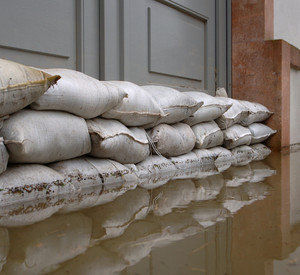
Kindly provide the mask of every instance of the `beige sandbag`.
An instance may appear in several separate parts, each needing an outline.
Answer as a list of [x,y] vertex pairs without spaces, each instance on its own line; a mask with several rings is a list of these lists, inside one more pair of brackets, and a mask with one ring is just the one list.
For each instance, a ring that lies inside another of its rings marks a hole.
[[232,152],[234,158],[232,164],[233,165],[237,166],[241,166],[245,165],[249,163],[255,158],[255,154],[254,150],[250,147],[246,145],[242,145],[234,148],[230,151]]
[[242,145],[250,145],[251,141],[252,135],[249,129],[240,125],[236,124],[231,126],[223,131],[224,137],[224,145],[227,149],[231,149]]
[[266,140],[271,136],[275,134],[277,131],[272,129],[268,126],[262,123],[252,123],[248,128],[252,134],[251,143],[252,144],[260,143]]
[[30,107],[37,110],[55,110],[66,111],[87,119],[96,117],[116,106],[127,96],[126,92],[120,88],[119,88],[104,81],[100,81],[87,75],[77,71],[66,69],[56,68],[58,69],[43,69],[44,72],[51,74],[58,74],[62,77],[57,83],[57,85],[50,87],[47,92],[37,99]]
[[203,105],[194,113],[189,117],[187,119],[183,120],[183,122],[191,126],[202,122],[206,122],[214,120],[221,116],[224,113],[230,108],[232,104],[228,104],[217,98],[219,97],[214,97],[207,94],[203,92],[191,91],[187,92],[183,92],[183,94],[185,94],[193,98],[198,102],[203,102]]
[[7,229],[5,228],[0,228],[0,273],[2,270],[3,265],[5,265],[10,246],[9,235],[9,233]]
[[91,143],[85,119],[64,112],[52,111],[21,110],[13,115],[5,121],[3,127],[0,131],[0,136],[3,136],[9,153],[9,162],[14,163],[47,163],[77,157],[89,153],[91,149]]
[[[201,107],[203,103],[202,101],[198,102],[192,97],[191,97],[186,94],[182,93],[175,89],[168,87],[151,85],[141,86],[148,92],[149,92],[160,105],[164,112],[167,116],[162,118],[159,122],[160,124],[164,123],[171,124],[179,122],[185,119],[191,115]],[[157,122],[156,124],[148,125],[145,127],[150,128],[158,124]]]
[[127,163],[137,163],[145,159],[150,153],[149,144],[147,137],[146,132],[143,128],[134,127],[128,128],[120,122],[116,120],[100,119],[102,118],[95,118],[95,119],[87,121],[88,128],[91,139],[92,144],[91,155],[95,157],[102,158],[107,158],[112,159],[124,164]]
[[226,129],[233,125],[237,123],[239,123],[248,116],[249,116],[249,112],[248,108],[239,102],[239,100],[233,99],[232,98],[218,97],[218,100],[222,101],[225,104],[231,104],[232,106],[224,113],[219,117],[216,120],[217,123],[222,130]]
[[253,123],[256,122],[261,122],[265,120],[270,117],[273,113],[269,111],[270,110],[263,105],[255,102],[244,101],[240,100],[240,103],[248,108],[249,112],[249,114],[247,117],[240,121],[240,124],[244,126],[248,126]]
[[53,216],[49,219],[33,225],[16,229],[11,234],[11,243],[10,254],[6,264],[3,268],[3,272],[6,274],[21,274],[25,275],[40,274],[45,274],[59,268],[59,264],[72,259],[79,255],[84,253],[88,248],[90,244],[92,225],[91,220],[87,217],[80,213],[73,213],[75,214]]
[[232,164],[234,160],[234,158],[230,150],[220,146],[216,146],[218,147],[210,148],[209,151],[215,154],[215,159],[214,163],[216,168],[219,172],[222,172],[228,169]]
[[177,123],[171,125],[165,124],[161,124],[154,127],[151,131],[150,138],[153,142],[160,154],[166,157],[178,156],[189,152],[193,149],[195,145],[196,139],[195,135],[189,125],[182,123]]
[[7,168],[8,160],[9,156],[7,151],[6,149],[6,145],[5,147],[3,139],[4,138],[0,137],[0,174],[4,172]]
[[155,123],[165,116],[163,111],[159,104],[146,90],[141,87],[130,82],[122,81],[110,81],[109,83],[114,85],[119,88],[124,90],[128,95],[128,97],[124,98],[120,104],[101,115],[102,117],[112,119],[116,119],[120,121],[127,126],[141,126],[146,125],[151,123]]
[[255,144],[250,145],[250,147],[254,150],[255,154],[254,159],[252,160],[259,161],[265,159],[272,151],[266,145],[259,143]]
[[22,109],[36,100],[43,94],[47,91],[48,88],[56,83],[60,78],[58,75],[52,76],[39,70],[11,61],[3,59],[0,59],[0,117],[13,113]]
[[176,168],[181,170],[184,169],[188,169],[194,167],[198,167],[200,164],[199,158],[197,156],[194,152],[190,152],[179,156],[174,157],[170,157],[169,159],[176,167]]
[[205,122],[197,124],[191,127],[196,137],[196,141],[195,148],[201,149],[205,149],[215,147],[223,144],[224,136],[223,138],[223,133],[215,121],[211,121],[209,122]]

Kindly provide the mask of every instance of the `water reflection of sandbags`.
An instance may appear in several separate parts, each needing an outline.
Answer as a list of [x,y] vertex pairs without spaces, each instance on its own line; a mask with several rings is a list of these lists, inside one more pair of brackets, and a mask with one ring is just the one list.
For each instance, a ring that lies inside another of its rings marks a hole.
[[178,208],[185,207],[195,198],[196,190],[195,186],[193,181],[187,179],[185,180],[173,180],[169,182],[165,185],[161,187],[154,190],[152,194],[153,196],[153,203],[152,201],[153,209],[153,213],[158,216],[162,216],[166,214],[171,213],[173,208]]
[[270,192],[271,188],[269,185],[261,182],[255,183],[247,182],[240,186],[236,187],[225,187],[222,189],[218,198],[222,203],[224,208],[228,209],[231,213],[235,213],[244,206],[252,203],[255,201],[264,199]]
[[85,214],[92,219],[93,223],[92,239],[96,240],[105,240],[105,239],[117,237],[123,234],[125,230],[133,221],[137,219],[141,219],[145,218],[148,213],[149,209],[149,204],[150,196],[147,190],[141,188],[137,188],[137,189],[129,191],[116,199],[112,202],[105,205],[99,206],[92,209],[88,209]]
[[0,228],[0,272],[1,272],[3,265],[6,263],[7,257],[9,250],[10,245],[9,240],[9,235],[8,230],[4,228]]
[[228,187],[236,187],[241,185],[246,182],[249,182],[253,176],[253,173],[251,168],[249,164],[248,165],[240,166],[233,166],[224,172],[223,171],[223,176],[225,181],[225,185]]
[[252,176],[250,180],[250,182],[258,182],[263,181],[267,178],[272,176],[276,174],[276,170],[273,169],[265,163],[261,161],[254,161],[249,164],[251,168],[252,172]]
[[194,200],[197,201],[212,200],[217,198],[217,197],[224,185],[224,179],[222,174],[217,174],[201,179],[196,179],[192,181],[194,182],[196,189],[196,194]]
[[10,239],[11,245],[7,261],[3,268],[4,273],[9,274],[43,274],[54,270],[58,268],[59,264],[75,257],[85,252],[89,246],[92,228],[92,224],[90,219],[82,214],[71,214],[66,216],[56,216],[34,225],[10,230]]
[[76,274],[88,275],[111,274],[117,274],[121,271],[126,267],[126,263],[115,253],[110,252],[99,246],[94,247],[90,248],[82,255],[71,260],[67,262],[59,269],[52,273],[47,274],[50,275],[55,275]]
[[223,207],[221,203],[214,201],[208,201],[200,204],[194,209],[193,210],[193,217],[199,224],[205,228],[209,227],[217,223],[218,222],[223,221],[229,216],[229,212]]

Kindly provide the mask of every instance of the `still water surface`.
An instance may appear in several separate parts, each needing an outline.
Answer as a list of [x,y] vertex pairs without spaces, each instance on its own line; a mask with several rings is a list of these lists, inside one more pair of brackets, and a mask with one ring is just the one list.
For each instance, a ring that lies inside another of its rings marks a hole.
[[300,185],[300,152],[288,154],[272,153],[266,160],[239,167],[232,167],[221,174],[213,174],[203,178],[190,178],[173,180],[155,189],[139,188],[123,191],[122,187],[115,187],[104,193],[96,189],[84,190],[79,194],[67,197],[53,197],[37,201],[8,206],[0,210],[0,274],[159,274],[270,275],[300,274]]

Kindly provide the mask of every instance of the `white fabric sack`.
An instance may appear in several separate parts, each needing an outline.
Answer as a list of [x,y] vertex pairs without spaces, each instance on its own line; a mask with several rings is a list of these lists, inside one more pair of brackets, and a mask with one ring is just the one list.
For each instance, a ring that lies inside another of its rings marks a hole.
[[249,146],[254,150],[255,156],[253,160],[255,160],[257,161],[265,159],[272,151],[265,145],[260,143],[256,143],[258,144],[253,144]]
[[91,155],[95,157],[102,158],[109,158],[117,161],[124,164],[127,163],[132,164],[137,163],[143,160],[148,156],[150,152],[149,143],[147,138],[146,131],[142,128],[134,127],[128,128],[120,122],[116,120],[111,120],[96,118],[95,119],[87,121],[88,128],[91,139],[92,144]]
[[251,162],[255,157],[255,153],[253,149],[250,147],[246,145],[241,145],[243,146],[236,147],[231,150],[232,153],[234,158],[233,161],[232,165],[238,166],[242,166],[247,164]]
[[53,86],[48,89],[47,92],[37,99],[30,107],[37,110],[59,110],[69,112],[84,118],[87,119],[96,117],[116,106],[127,96],[126,92],[120,88],[110,84],[107,82],[98,80],[80,72],[68,69],[56,68],[58,69],[43,69],[43,71],[49,74],[57,74],[61,76],[61,79]]
[[250,145],[251,141],[252,135],[249,129],[240,125],[236,124],[231,126],[225,130],[223,130],[224,138],[224,145],[227,149],[231,149],[242,145]]
[[215,121],[211,121],[209,122],[205,122],[197,124],[191,127],[196,137],[196,141],[195,148],[201,149],[205,149],[215,147],[223,144],[224,136],[223,138],[223,133]]
[[208,149],[194,149],[192,152],[196,154],[199,160],[200,164],[200,166],[215,168],[214,162],[215,164],[216,155],[215,153]]
[[16,163],[48,163],[61,160],[74,158],[89,153],[91,149],[91,143],[85,119],[67,113],[54,111],[44,111],[22,110],[12,115],[6,122],[5,120],[3,127],[0,131],[0,136],[3,136],[9,153],[9,162]]
[[9,156],[5,146],[4,143],[3,139],[4,138],[0,137],[0,174],[4,172],[7,168],[8,160]]
[[[149,92],[160,105],[164,112],[167,116],[162,118],[159,122],[160,124],[162,123],[171,124],[179,122],[185,119],[191,115],[201,107],[203,103],[202,101],[198,102],[193,98],[172,88],[168,87],[151,85],[141,86],[148,92]],[[147,128],[150,128],[156,125],[148,125]]]
[[5,228],[0,228],[0,273],[2,270],[3,265],[5,265],[8,254],[10,247],[9,233],[7,229]]
[[151,131],[150,138],[161,155],[168,157],[178,156],[189,152],[193,149],[195,145],[196,139],[195,135],[189,125],[182,123],[178,123],[170,125],[166,124],[161,124],[154,127]]
[[188,169],[194,167],[198,167],[200,164],[199,158],[197,156],[194,152],[190,152],[179,156],[174,157],[170,157],[169,160],[175,165],[177,169],[183,170],[184,169]]
[[39,70],[11,61],[3,59],[0,59],[0,117],[13,113],[22,109],[36,100],[43,94],[46,92],[49,87],[55,84],[60,77],[56,75],[55,76],[51,76]]
[[240,103],[248,108],[249,112],[249,114],[247,117],[240,121],[240,124],[244,126],[248,126],[253,123],[256,122],[261,122],[265,120],[270,117],[273,113],[269,111],[270,110],[263,105],[258,103],[253,102],[245,101],[240,100]]
[[218,146],[214,148],[210,148],[209,151],[214,153],[215,155],[215,160],[214,162],[215,166],[219,172],[222,172],[226,170],[231,166],[234,159],[233,155],[232,155],[231,151],[223,147],[219,146]]
[[[44,274],[59,268],[60,264],[72,259],[79,255],[84,253],[89,248],[92,226],[91,220],[87,217],[80,213],[74,213],[74,214],[54,216],[37,224],[13,230],[10,235],[15,245],[10,247],[10,255],[5,266],[3,268],[4,274],[21,274],[25,275],[40,274]],[[57,252],[59,249],[60,253]]]
[[217,123],[222,130],[226,129],[233,125],[237,123],[239,123],[249,115],[249,111],[247,107],[240,103],[239,100],[231,99],[233,98],[218,97],[218,98],[221,102],[222,100],[224,104],[231,104],[232,106],[224,113],[218,118],[216,120]]
[[274,135],[277,131],[272,129],[266,125],[262,123],[253,123],[248,127],[251,132],[252,136],[251,140],[251,144],[259,143],[264,141],[268,139],[270,136]]
[[50,196],[72,192],[72,187],[65,185],[63,176],[54,170],[48,167],[42,165],[36,164],[25,164],[21,165],[13,165],[9,166],[5,172],[0,175],[0,204],[3,205],[10,204],[23,201],[44,198],[42,197]]
[[228,104],[217,98],[219,97],[214,97],[203,92],[191,91],[187,92],[183,92],[183,94],[185,94],[195,99],[198,103],[203,102],[203,104],[196,112],[186,119],[182,121],[191,126],[202,122],[206,122],[217,119],[219,117],[224,113],[230,108],[232,104]]
[[106,112],[101,117],[112,119],[116,119],[120,121],[127,126],[141,126],[149,124],[158,122],[161,118],[165,116],[163,111],[159,104],[146,90],[141,87],[130,82],[122,81],[109,81],[110,84],[114,85],[119,88],[124,90],[128,96],[122,100],[120,104]]

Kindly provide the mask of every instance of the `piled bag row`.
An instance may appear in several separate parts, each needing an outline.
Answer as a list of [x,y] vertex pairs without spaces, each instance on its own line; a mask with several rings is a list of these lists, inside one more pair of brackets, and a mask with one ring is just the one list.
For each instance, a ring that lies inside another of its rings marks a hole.
[[[1,165],[0,190],[20,191],[21,185],[32,184],[37,189],[48,189],[38,185],[42,182],[61,187],[75,179],[80,183],[89,179],[88,185],[106,183],[105,179],[111,177],[124,179],[124,175],[132,174],[140,182],[144,182],[158,172],[167,172],[213,164],[220,171],[225,170],[232,165],[243,165],[255,159],[261,159],[270,153],[269,149],[260,143],[276,132],[261,122],[272,114],[267,108],[257,103],[236,100],[225,97],[213,97],[201,92],[180,92],[172,88],[160,86],[140,86],[124,81],[100,81],[77,71],[65,69],[48,69],[40,70],[9,61],[0,59],[0,64],[2,107],[0,113],[1,118],[0,143]],[[44,191],[51,194],[49,190]]]

